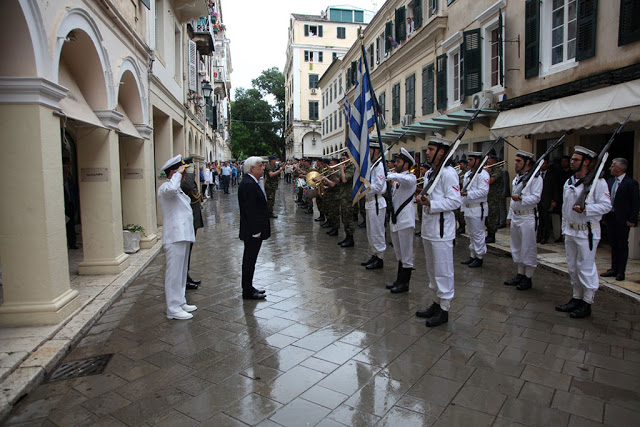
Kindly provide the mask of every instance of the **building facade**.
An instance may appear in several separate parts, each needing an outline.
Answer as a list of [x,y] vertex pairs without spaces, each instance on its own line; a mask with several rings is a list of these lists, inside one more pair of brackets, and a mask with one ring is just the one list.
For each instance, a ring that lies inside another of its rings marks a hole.
[[322,95],[322,100],[321,137],[319,149],[322,156],[340,157],[339,150],[346,149],[346,130],[349,126],[346,122],[343,110],[344,88],[344,76],[341,70],[342,61],[336,58],[321,77],[318,83],[318,87]]
[[317,156],[321,154],[320,141],[322,137],[321,110],[321,94],[318,88],[318,81],[334,60],[342,57],[357,38],[360,28],[364,28],[373,16],[373,12],[346,6],[329,7],[319,15],[308,15],[292,14],[290,20],[285,71],[285,135],[287,159],[305,156]]

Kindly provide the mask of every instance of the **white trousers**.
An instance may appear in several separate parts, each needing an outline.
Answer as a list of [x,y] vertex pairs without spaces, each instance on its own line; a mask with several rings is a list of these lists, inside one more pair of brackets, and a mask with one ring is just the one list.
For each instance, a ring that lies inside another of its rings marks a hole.
[[515,217],[511,220],[510,235],[510,248],[513,261],[517,265],[519,274],[523,274],[530,278],[532,277],[534,269],[537,267],[537,249],[535,223],[535,215],[524,215]]
[[383,259],[384,251],[386,250],[385,227],[384,223],[385,219],[386,207],[380,208],[378,214],[376,214],[376,209],[366,209],[366,228],[371,254],[376,256],[381,259]]
[[595,261],[596,250],[600,239],[593,239],[593,249],[589,251],[589,246],[588,239],[565,235],[565,248],[569,273],[573,290],[573,298],[581,299],[590,304],[593,303],[595,293],[599,287],[599,280],[598,273]]
[[186,304],[185,293],[187,276],[188,258],[190,242],[182,241],[164,245],[166,260],[165,283],[165,292],[167,309],[167,313],[175,314],[182,311],[181,305]]
[[435,302],[439,304],[444,311],[449,311],[451,301],[454,296],[454,276],[453,253],[453,240],[441,241],[434,241],[422,239],[423,242],[427,273],[429,278],[429,288],[435,292],[436,296]]
[[414,249],[413,242],[415,231],[415,227],[409,227],[395,232],[391,231],[391,237],[395,254],[397,260],[402,262],[403,268],[413,268],[414,254]]
[[485,224],[485,220],[478,217],[464,217],[467,225],[470,241],[469,248],[471,257],[482,259],[487,252],[487,248],[485,242],[485,236],[484,232]]

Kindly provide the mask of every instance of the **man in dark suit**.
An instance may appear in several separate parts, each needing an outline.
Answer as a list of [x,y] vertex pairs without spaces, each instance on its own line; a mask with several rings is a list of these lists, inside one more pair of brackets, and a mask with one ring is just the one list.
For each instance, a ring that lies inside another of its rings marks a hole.
[[[194,235],[197,235],[197,230],[204,227],[202,212],[201,210],[202,196],[198,190],[195,178],[195,172],[187,172],[186,179],[181,184],[182,191],[189,196],[193,215]],[[187,269],[187,276],[186,289],[198,289],[198,287],[201,283],[201,280],[193,279],[190,275],[190,264],[193,242],[191,242],[189,250]],[[190,157],[183,160],[187,163],[193,163],[193,157]]]
[[537,243],[546,244],[551,234],[552,227],[551,214],[551,210],[557,206],[559,201],[562,197],[562,193],[558,191],[557,181],[558,177],[553,170],[549,168],[549,161],[545,158],[540,171],[540,175],[543,179],[543,188],[541,198],[538,204],[538,211],[539,223],[537,231]]
[[261,157],[253,157],[247,159],[244,164],[244,175],[238,189],[238,198],[240,210],[240,225],[239,238],[244,241],[244,250],[242,264],[242,299],[259,300],[266,299],[265,291],[254,288],[252,283],[255,270],[255,265],[263,240],[270,238],[270,217],[265,193],[258,181],[264,175],[264,167]]
[[601,274],[602,277],[615,277],[617,281],[625,280],[625,273],[628,256],[628,240],[630,227],[636,227],[640,203],[639,187],[638,182],[626,175],[628,164],[627,160],[623,158],[614,158],[610,167],[612,177],[607,180],[612,204],[612,209],[605,217],[611,250],[612,263],[610,269],[605,273]]

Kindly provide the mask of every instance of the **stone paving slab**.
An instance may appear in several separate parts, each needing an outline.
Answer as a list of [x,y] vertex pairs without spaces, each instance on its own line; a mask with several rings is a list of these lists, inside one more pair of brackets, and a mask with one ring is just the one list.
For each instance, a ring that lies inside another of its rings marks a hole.
[[[401,425],[635,425],[640,419],[640,305],[615,293],[598,292],[591,319],[574,320],[552,308],[571,297],[567,278],[545,269],[537,270],[532,291],[520,292],[501,284],[515,273],[513,264],[506,256],[488,256],[482,269],[473,270],[456,264],[456,292],[448,324],[430,330],[413,313],[431,303],[433,294],[428,290],[420,239],[416,237],[415,269],[409,294],[392,295],[384,289],[384,282],[395,279],[393,248],[387,248],[385,269],[369,273],[358,265],[369,256],[364,230],[357,229],[354,248],[340,248],[318,225],[294,206],[289,186],[279,190],[272,236],[263,246],[256,269],[256,283],[269,294],[265,302],[242,301],[240,293],[242,245],[237,239],[237,196],[218,194],[204,205],[206,228],[199,232],[192,259],[192,276],[203,280],[203,286],[187,294],[188,301],[199,306],[192,321],[169,321],[164,315],[164,255],[159,253],[118,298],[104,300],[100,317],[70,343],[62,329],[39,352],[20,354],[21,361],[30,360],[29,375],[16,376],[22,390],[30,390],[5,419],[6,425],[238,425],[280,426]],[[37,385],[46,375],[39,357],[53,357],[67,361],[114,353],[103,374]],[[458,240],[454,253],[455,260],[467,258],[465,238]],[[91,322],[91,316],[76,316],[74,323]],[[7,332],[7,339],[27,338]]]

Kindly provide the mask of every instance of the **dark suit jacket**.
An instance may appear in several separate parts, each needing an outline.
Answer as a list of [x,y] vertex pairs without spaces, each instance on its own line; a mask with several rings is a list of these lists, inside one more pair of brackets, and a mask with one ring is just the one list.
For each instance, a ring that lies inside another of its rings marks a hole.
[[190,197],[191,208],[193,212],[194,226],[194,230],[196,230],[204,227],[204,225],[201,208],[200,201],[201,203],[201,197],[196,184],[195,179],[195,173],[188,173],[185,181],[181,183],[181,188],[184,193]]
[[[640,198],[638,181],[636,181],[627,174],[617,188],[615,198],[612,202],[614,212],[612,212],[608,215],[614,216],[615,221],[625,224],[628,221],[637,225],[639,209],[640,209]],[[606,180],[610,191],[611,191],[615,178],[614,176]]]
[[260,187],[253,178],[245,174],[238,188],[238,199],[240,211],[240,225],[239,238],[244,241],[254,237],[251,236],[261,232],[260,240],[267,240],[270,236],[270,222],[267,202],[265,196]]
[[562,198],[562,192],[557,191],[560,189],[557,184],[559,178],[557,173],[549,167],[546,172],[545,176],[543,180],[543,189],[541,197],[539,204],[543,209],[548,210],[550,206],[552,201],[559,203]]

